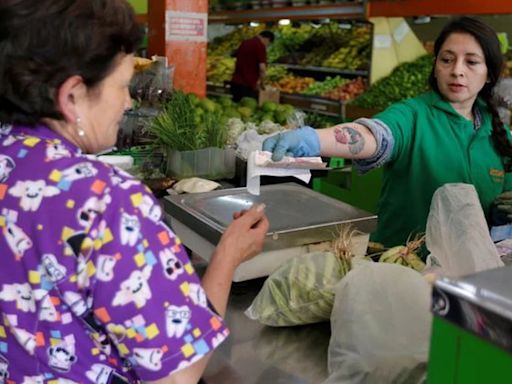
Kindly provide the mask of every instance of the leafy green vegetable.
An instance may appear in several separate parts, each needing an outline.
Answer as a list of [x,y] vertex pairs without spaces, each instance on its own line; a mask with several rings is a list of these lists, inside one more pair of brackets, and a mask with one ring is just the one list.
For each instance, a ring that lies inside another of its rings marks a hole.
[[432,67],[433,55],[425,55],[412,62],[404,63],[395,68],[390,75],[379,80],[374,84],[365,92],[351,102],[351,104],[367,108],[379,108],[383,109],[395,102],[405,99],[415,97],[424,92],[428,89],[428,80]]
[[209,101],[201,101],[202,108],[198,107],[198,102],[192,97],[180,91],[175,91],[170,99],[164,106],[161,112],[151,123],[148,130],[155,135],[160,143],[173,149],[179,151],[193,150],[211,147],[223,148],[226,143],[227,137],[226,123],[222,121],[221,114],[217,111],[213,102]]

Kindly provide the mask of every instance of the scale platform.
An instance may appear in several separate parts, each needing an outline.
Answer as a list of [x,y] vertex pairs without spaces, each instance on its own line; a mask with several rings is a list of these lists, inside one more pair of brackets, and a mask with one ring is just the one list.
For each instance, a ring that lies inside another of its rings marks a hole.
[[285,261],[292,257],[314,250],[316,245],[331,241],[338,234],[340,225],[349,223],[362,234],[355,237],[354,248],[359,248],[357,253],[365,252],[369,233],[375,229],[377,222],[377,216],[294,183],[263,185],[259,196],[252,195],[244,188],[226,189],[197,194],[177,195],[166,196],[163,200],[166,219],[184,244],[203,259],[208,260],[224,231],[232,221],[233,213],[244,209],[248,209],[254,204],[264,203],[270,226],[262,253],[240,265],[235,273],[233,281],[241,281],[269,275]]

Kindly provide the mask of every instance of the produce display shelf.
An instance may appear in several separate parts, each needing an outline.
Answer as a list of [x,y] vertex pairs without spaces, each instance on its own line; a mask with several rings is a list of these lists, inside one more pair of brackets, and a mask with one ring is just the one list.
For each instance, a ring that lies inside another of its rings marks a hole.
[[231,23],[257,21],[273,21],[284,18],[295,20],[314,20],[327,18],[338,19],[347,19],[364,18],[366,13],[365,0],[358,2],[337,3],[328,5],[321,5],[297,7],[269,8],[265,8],[235,11],[225,11],[210,13],[208,19],[209,23]]
[[382,109],[372,108],[367,108],[354,105],[350,104],[343,104],[343,115],[345,120],[351,121],[363,117],[370,118],[374,115],[382,111]]
[[207,83],[207,93],[208,95],[217,96],[231,95],[229,86],[228,85],[224,85],[209,83]]
[[[329,116],[339,117],[340,116],[344,117],[344,104],[339,101],[325,98],[306,95],[282,93],[280,95],[280,104],[289,104],[306,112],[313,112]],[[230,95],[229,87],[215,84],[207,84],[207,96],[219,96]]]
[[301,109],[302,110],[308,112],[313,112],[323,114],[329,116],[343,116],[343,104],[339,101],[324,98],[305,95],[281,93],[280,100],[280,104],[290,104]]
[[359,76],[368,77],[370,71],[364,70],[355,70],[339,69],[331,67],[306,66],[291,64],[275,63],[271,63],[274,65],[281,66],[291,70],[297,70],[307,72],[319,72],[328,73],[336,75],[340,75],[350,77],[354,77]]

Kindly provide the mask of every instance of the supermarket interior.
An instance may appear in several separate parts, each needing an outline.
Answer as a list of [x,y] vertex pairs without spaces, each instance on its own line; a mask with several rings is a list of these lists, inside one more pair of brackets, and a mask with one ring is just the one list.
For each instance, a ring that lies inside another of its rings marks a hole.
[[[46,6],[30,5],[31,1],[1,0],[0,7],[0,251],[5,263],[0,274],[0,384],[150,383],[251,384],[495,384],[512,381],[512,0],[89,0],[41,0]],[[62,34],[43,18],[62,19]],[[22,52],[34,51],[33,60]]]

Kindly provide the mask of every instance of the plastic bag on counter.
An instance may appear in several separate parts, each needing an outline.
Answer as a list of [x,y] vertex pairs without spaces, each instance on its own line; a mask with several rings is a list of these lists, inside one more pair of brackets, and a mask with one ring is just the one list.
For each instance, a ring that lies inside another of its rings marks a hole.
[[289,326],[315,323],[329,320],[334,300],[334,288],[339,281],[348,271],[362,263],[370,262],[363,259],[364,254],[368,241],[368,235],[355,230],[351,225],[340,226],[338,237],[332,242],[323,243],[323,248],[313,250],[309,253],[303,254],[290,259],[270,275],[246,312],[248,317],[270,326]]
[[250,318],[266,325],[275,326],[288,326],[315,323],[329,320],[334,300],[334,287],[345,274],[344,267],[340,264],[340,260],[330,251],[309,253],[297,256],[287,261],[267,278],[262,288],[245,313]]
[[421,383],[425,382],[430,337],[431,319],[430,307],[431,287],[421,274],[409,268],[395,264],[377,263],[367,263],[349,272],[335,288],[335,301],[331,317],[331,336],[328,352],[328,364],[329,376],[323,384]]
[[500,267],[504,265],[490,236],[488,228],[477,193],[473,185],[458,183],[451,183],[437,189],[433,196],[427,222],[426,235],[426,244],[430,254],[427,258],[427,266],[425,273],[431,272],[441,276],[456,277],[466,275],[493,268]]

